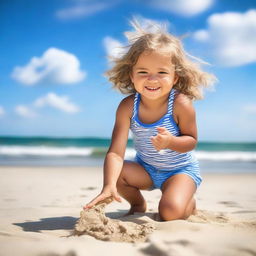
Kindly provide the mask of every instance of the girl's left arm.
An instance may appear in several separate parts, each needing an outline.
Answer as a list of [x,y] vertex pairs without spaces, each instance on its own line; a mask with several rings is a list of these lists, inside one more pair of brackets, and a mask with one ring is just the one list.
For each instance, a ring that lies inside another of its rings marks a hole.
[[166,149],[167,148],[178,152],[183,153],[193,150],[196,146],[197,142],[197,135],[196,114],[192,102],[188,97],[183,94],[178,94],[175,99],[174,105],[173,114],[174,119],[178,126],[180,130],[180,136],[175,136],[170,133],[165,127],[158,127],[158,134],[150,138],[156,150]]
[[179,127],[181,135],[177,137],[172,135],[170,136],[170,140],[168,146],[171,149],[182,153],[187,152],[192,150],[196,147],[197,141],[197,135],[196,114],[195,109],[194,109],[192,101],[186,95],[182,94],[178,94],[175,100],[174,105],[173,114]]

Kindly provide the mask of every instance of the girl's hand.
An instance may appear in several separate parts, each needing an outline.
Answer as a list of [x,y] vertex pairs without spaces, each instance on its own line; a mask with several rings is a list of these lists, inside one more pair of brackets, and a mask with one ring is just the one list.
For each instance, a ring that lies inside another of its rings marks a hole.
[[117,190],[115,186],[111,187],[112,186],[105,186],[102,190],[100,194],[97,196],[91,201],[83,207],[84,210],[89,209],[101,201],[102,201],[110,197],[111,197],[115,200],[119,202],[121,202],[121,198],[118,194]]
[[156,150],[160,151],[162,149],[167,149],[170,144],[173,138],[173,135],[164,127],[157,127],[158,133],[156,136],[152,136],[151,139],[151,141],[154,146]]

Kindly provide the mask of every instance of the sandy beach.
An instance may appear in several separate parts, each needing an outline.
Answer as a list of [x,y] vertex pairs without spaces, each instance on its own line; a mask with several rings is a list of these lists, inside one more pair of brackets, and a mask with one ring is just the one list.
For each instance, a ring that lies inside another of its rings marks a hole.
[[82,206],[99,193],[101,189],[102,179],[101,167],[0,167],[0,200],[1,204],[0,219],[0,256],[28,256],[32,255],[41,256],[67,256],[102,255],[107,252],[112,255],[135,255],[180,256],[209,255],[242,256],[256,255],[256,174],[203,174],[203,182],[196,194],[198,213],[187,220],[182,220],[166,222],[157,221],[157,212],[158,202],[162,192],[158,190],[143,192],[148,204],[148,211],[144,214],[137,214],[127,217],[122,217],[128,210],[129,206],[127,202],[113,202],[107,205],[105,209],[107,218],[125,222],[131,222],[139,225],[148,224],[155,226],[154,231],[148,235],[145,242],[139,242],[132,243],[124,242],[102,241],[86,234],[78,236],[73,234],[74,228],[80,216]]

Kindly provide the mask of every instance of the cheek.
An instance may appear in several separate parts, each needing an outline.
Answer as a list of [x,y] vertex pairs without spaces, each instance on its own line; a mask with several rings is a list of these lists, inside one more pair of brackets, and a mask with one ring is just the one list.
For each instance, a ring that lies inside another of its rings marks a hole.
[[162,78],[162,81],[166,83],[170,83],[168,84],[173,83],[173,78],[169,77],[166,77]]
[[137,76],[133,78],[133,83],[138,83],[142,82],[147,78],[142,76],[141,76]]

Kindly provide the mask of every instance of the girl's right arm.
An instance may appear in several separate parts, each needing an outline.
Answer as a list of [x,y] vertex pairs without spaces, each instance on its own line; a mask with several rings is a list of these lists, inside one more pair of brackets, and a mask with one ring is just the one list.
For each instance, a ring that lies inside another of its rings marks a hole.
[[117,192],[116,184],[122,169],[125,152],[128,138],[130,123],[132,113],[133,103],[133,96],[131,95],[122,100],[116,112],[116,119],[113,131],[112,136],[111,144],[105,158],[104,165],[104,176],[103,187],[101,193],[86,205],[83,208],[85,209],[90,208],[99,202],[109,197],[113,197],[117,201],[121,202],[121,199]]

